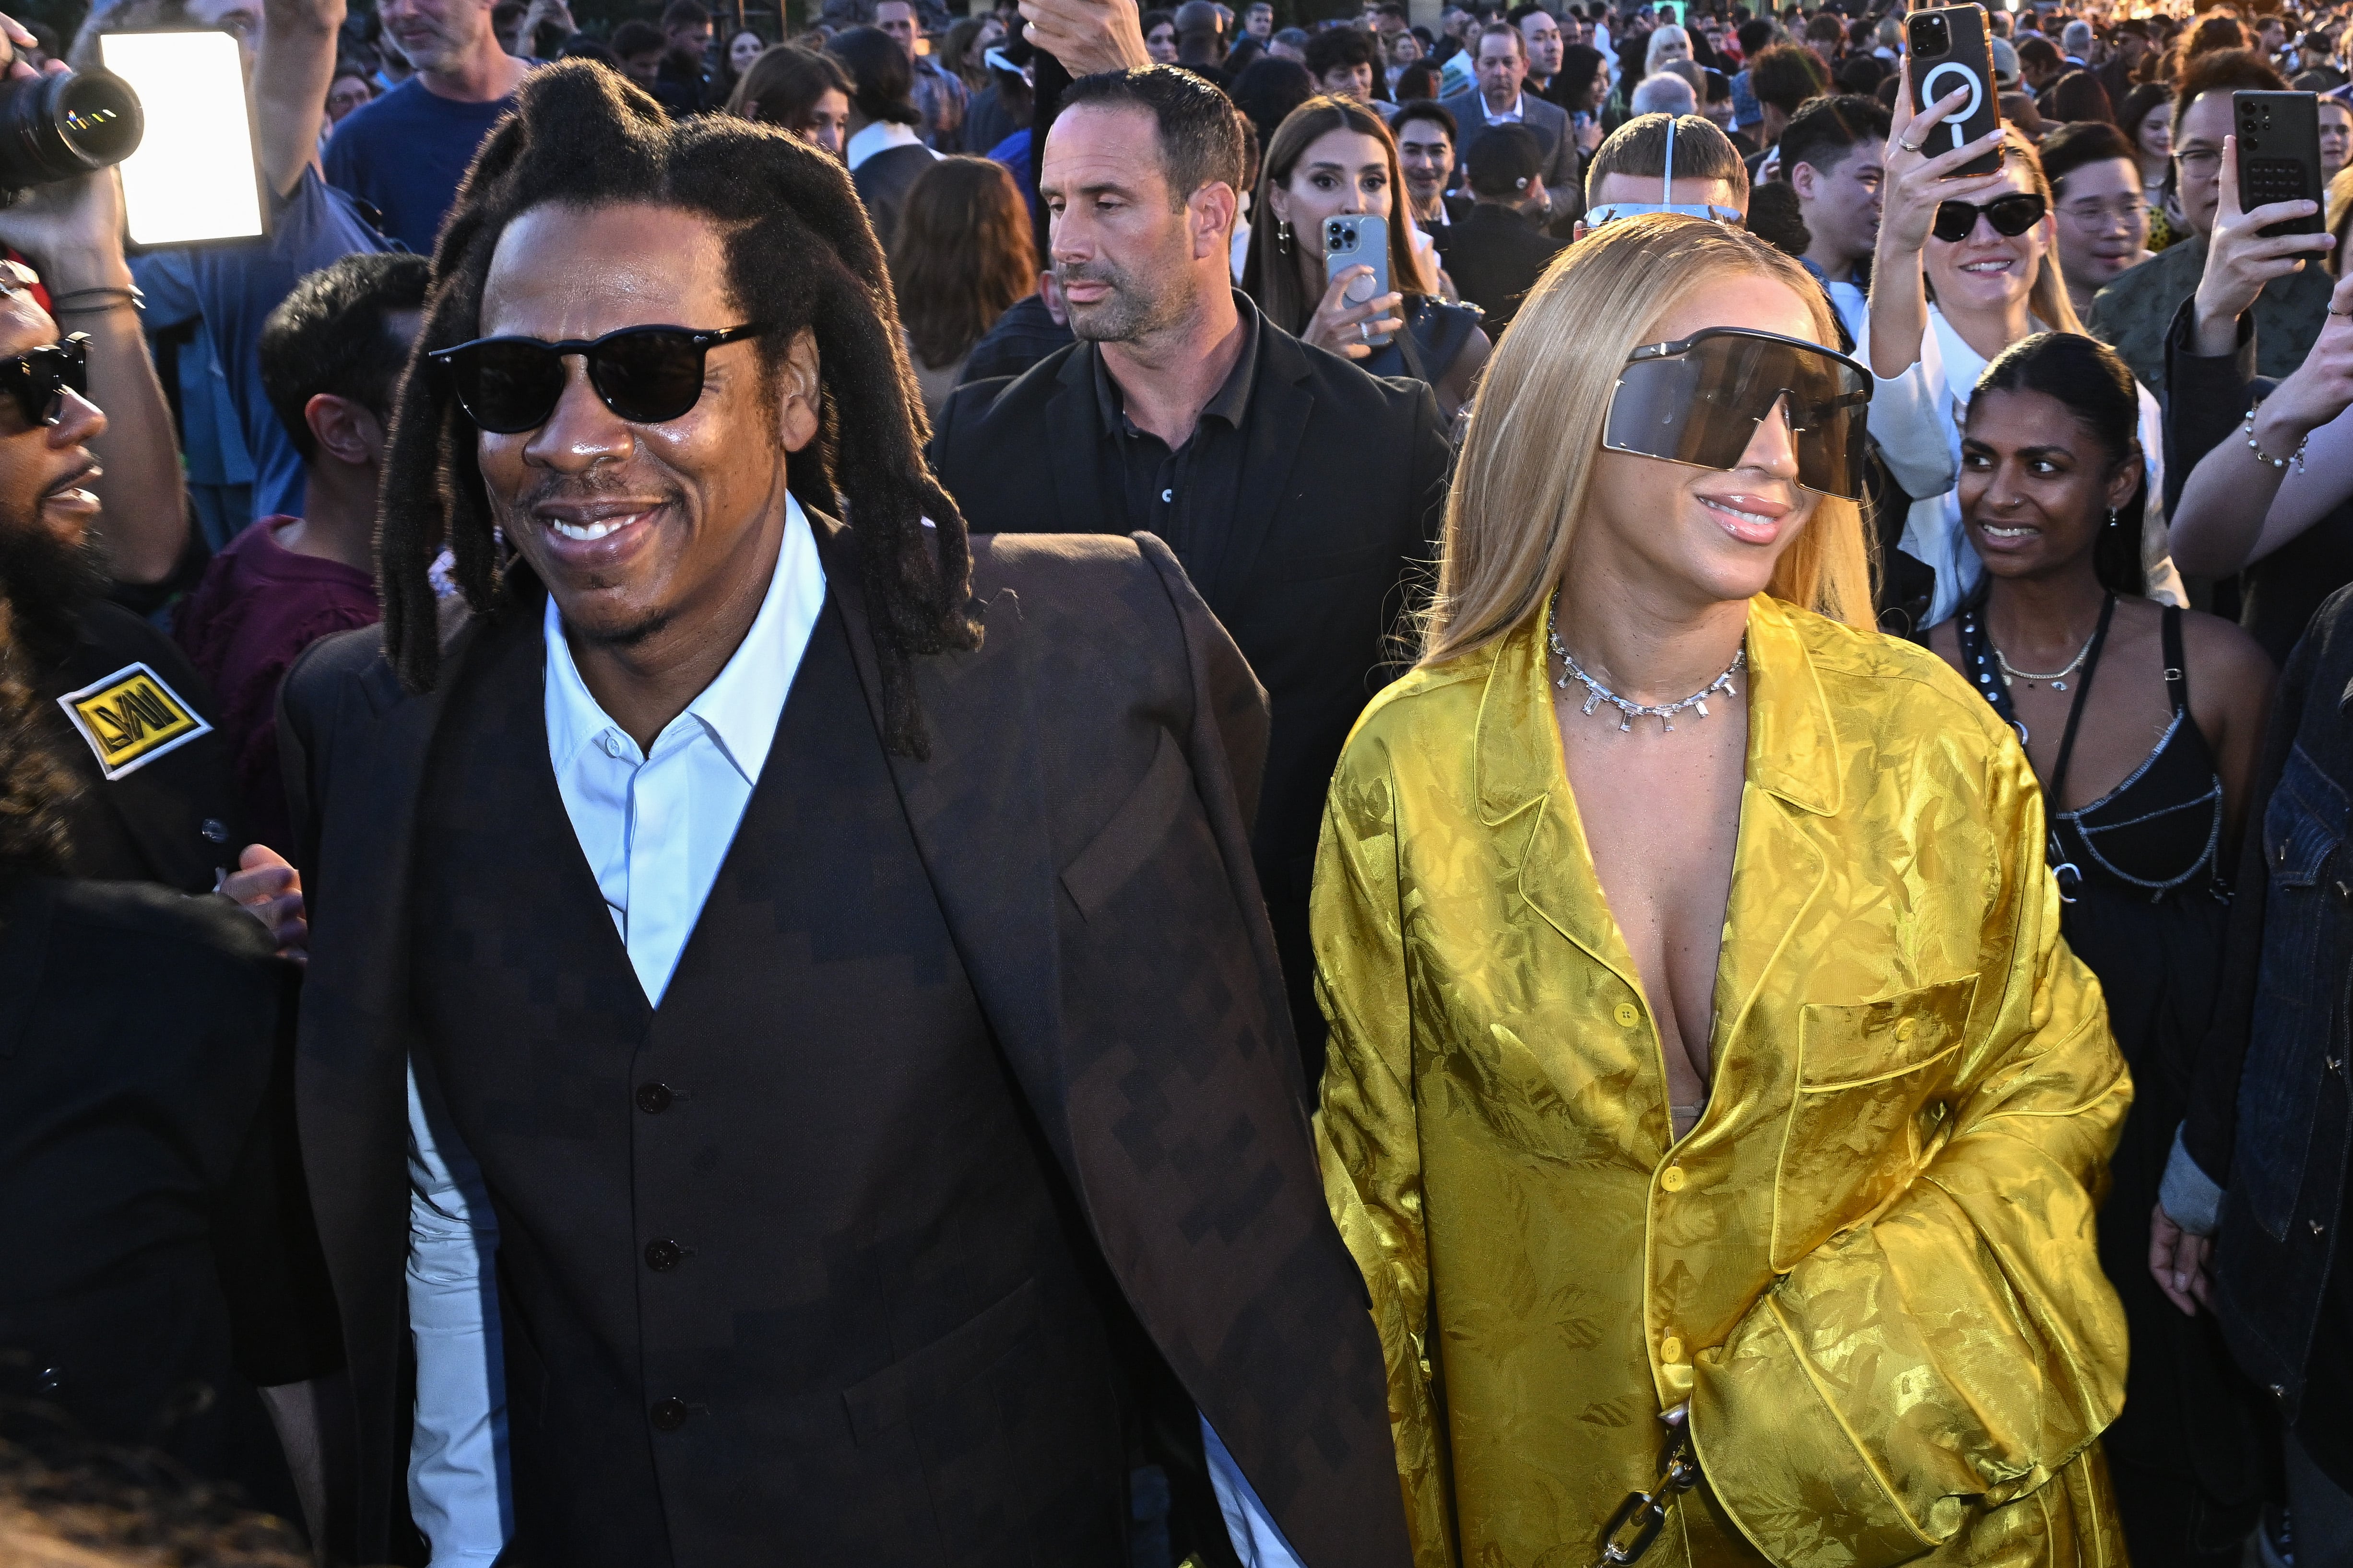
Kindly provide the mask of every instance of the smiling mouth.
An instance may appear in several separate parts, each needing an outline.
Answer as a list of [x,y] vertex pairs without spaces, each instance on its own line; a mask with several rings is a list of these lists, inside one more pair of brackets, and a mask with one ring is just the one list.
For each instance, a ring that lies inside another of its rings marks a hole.
[[86,497],[85,486],[90,482],[102,477],[102,468],[92,459],[50,484],[41,492],[44,500],[70,496]]
[[1964,264],[1959,269],[1963,274],[1977,275],[1995,275],[2008,272],[2012,265],[2011,260],[2006,259],[1975,261]]
[[560,537],[576,542],[586,542],[605,538],[641,521],[650,514],[651,508],[646,510],[575,522],[554,518],[546,519],[549,529]]
[[2028,525],[2002,525],[1981,521],[1977,524],[1981,533],[1990,539],[2007,542],[2020,541],[2039,536],[2041,530]]

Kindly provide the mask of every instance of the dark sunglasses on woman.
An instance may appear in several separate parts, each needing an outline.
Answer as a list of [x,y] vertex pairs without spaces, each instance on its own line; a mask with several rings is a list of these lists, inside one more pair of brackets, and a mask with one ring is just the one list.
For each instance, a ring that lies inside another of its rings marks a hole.
[[2008,194],[1982,205],[1957,200],[1939,203],[1933,223],[1933,234],[1936,239],[1948,243],[1964,242],[1973,231],[1981,214],[2001,236],[2014,237],[2034,226],[2044,216],[2047,207],[2043,196],[2037,192]]
[[66,389],[86,397],[88,387],[88,353],[91,339],[85,333],[71,333],[54,344],[36,348],[13,356],[0,357],[0,384],[15,400],[27,426],[55,426],[62,416],[61,394]]
[[606,406],[619,418],[635,424],[659,424],[681,417],[694,406],[703,388],[706,354],[711,348],[755,336],[766,326],[754,323],[723,331],[702,331],[668,325],[630,326],[592,340],[545,341],[522,337],[488,337],[429,353],[427,357],[448,375],[454,392],[470,419],[484,432],[512,435],[538,428],[552,416],[565,386],[563,359],[575,354],[585,358],[589,383]]
[[1637,347],[1622,369],[1605,421],[1602,445],[1607,448],[1712,469],[1737,468],[1757,428],[1778,405],[1785,405],[1797,462],[1799,485],[1851,500],[1861,499],[1866,447],[1866,415],[1873,382],[1862,364],[1808,341],[1745,329],[1714,328],[1678,341]]

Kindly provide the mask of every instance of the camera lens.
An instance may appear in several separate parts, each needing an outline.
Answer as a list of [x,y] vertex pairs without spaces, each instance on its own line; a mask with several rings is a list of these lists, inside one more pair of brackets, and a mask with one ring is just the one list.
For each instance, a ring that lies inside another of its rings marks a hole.
[[1914,26],[1915,52],[1932,55],[1947,53],[1949,47],[1949,34],[1947,25],[1942,17],[1923,16],[1916,19]]
[[121,162],[138,148],[143,130],[143,116],[136,95],[123,79],[100,70],[0,82],[0,189],[15,190],[62,180]]

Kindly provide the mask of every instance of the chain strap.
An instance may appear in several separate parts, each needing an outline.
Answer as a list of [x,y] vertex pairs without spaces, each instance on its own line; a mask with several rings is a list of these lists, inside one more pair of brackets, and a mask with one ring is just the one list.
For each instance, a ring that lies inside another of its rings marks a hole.
[[1702,1475],[1697,1458],[1692,1454],[1688,1418],[1677,1423],[1661,1460],[1660,1474],[1651,1489],[1631,1491],[1612,1518],[1604,1534],[1602,1550],[1593,1568],[1625,1568],[1643,1556],[1659,1537],[1666,1520],[1668,1507],[1676,1498],[1696,1485]]

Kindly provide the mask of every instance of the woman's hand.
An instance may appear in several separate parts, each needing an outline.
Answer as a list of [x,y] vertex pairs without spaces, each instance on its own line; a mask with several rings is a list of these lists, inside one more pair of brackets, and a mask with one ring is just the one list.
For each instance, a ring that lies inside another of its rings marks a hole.
[[1970,200],[1998,184],[2002,173],[1963,176],[1958,172],[1964,164],[2000,146],[2000,127],[1976,140],[1932,155],[1926,151],[1931,135],[1948,115],[1961,111],[1968,100],[1968,89],[1957,89],[1915,115],[1911,109],[1908,58],[1904,66],[1883,160],[1881,219],[1877,249],[1881,258],[1918,256],[1928,240],[1937,207],[1946,200]]
[[2203,273],[2194,297],[2192,329],[2194,352],[2208,358],[2229,355],[2236,346],[2238,319],[2253,302],[2268,281],[2302,270],[2306,258],[2323,257],[2334,247],[2334,238],[2325,232],[2284,234],[2266,238],[2259,231],[2271,225],[2312,215],[2319,210],[2312,202],[2301,200],[2267,204],[2250,212],[2242,212],[2236,177],[2236,138],[2226,134],[2218,175],[2219,200]]
[[1348,298],[1352,285],[1366,284],[1376,275],[1371,266],[1358,265],[1345,268],[1334,279],[1303,336],[1303,341],[1353,360],[1368,358],[1374,350],[1368,338],[1393,334],[1403,330],[1400,292],[1391,292],[1354,304]]
[[2206,1268],[2212,1244],[2211,1237],[2186,1232],[2159,1205],[2152,1210],[2149,1267],[2156,1282],[2169,1300],[2187,1316],[2195,1317],[2200,1305],[2211,1307],[2210,1288]]

